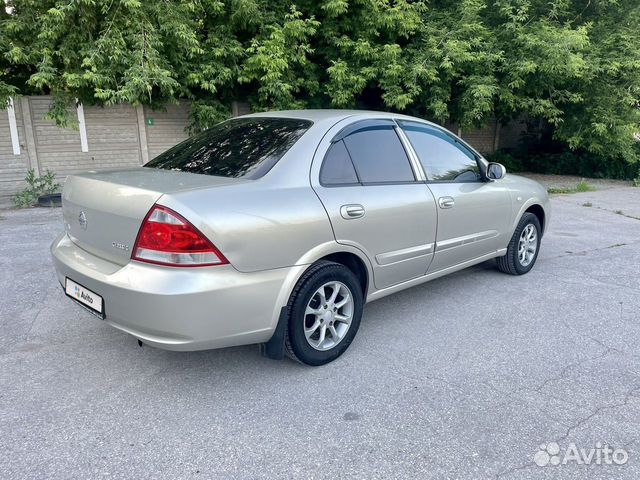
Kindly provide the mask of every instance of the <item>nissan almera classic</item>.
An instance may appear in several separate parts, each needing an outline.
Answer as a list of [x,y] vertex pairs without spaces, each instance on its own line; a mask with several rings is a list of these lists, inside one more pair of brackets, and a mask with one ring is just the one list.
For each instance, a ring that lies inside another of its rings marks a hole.
[[340,356],[353,341],[362,318],[363,304],[495,257],[500,271],[515,275],[525,274],[534,266],[549,217],[548,192],[536,182],[509,174],[501,164],[489,163],[461,139],[436,125],[413,117],[377,112],[321,110],[258,113],[228,120],[168,150],[140,168],[73,175],[67,178],[63,192],[64,231],[50,247],[58,277],[66,294],[111,325],[154,347],[187,351],[257,343],[268,357],[281,358],[285,355],[309,365],[322,365]]

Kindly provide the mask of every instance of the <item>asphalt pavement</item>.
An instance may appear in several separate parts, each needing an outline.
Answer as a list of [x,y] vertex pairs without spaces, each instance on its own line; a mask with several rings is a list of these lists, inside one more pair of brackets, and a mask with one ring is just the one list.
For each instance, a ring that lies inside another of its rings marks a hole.
[[106,325],[65,297],[55,277],[47,248],[62,226],[60,209],[0,211],[0,479],[191,478],[379,478],[640,479],[640,188],[623,187],[552,198],[552,219],[535,269],[519,278],[500,273],[492,261],[368,304],[358,336],[346,354],[327,366],[316,368],[261,357],[256,346],[191,353],[169,352],[137,345],[136,340]]

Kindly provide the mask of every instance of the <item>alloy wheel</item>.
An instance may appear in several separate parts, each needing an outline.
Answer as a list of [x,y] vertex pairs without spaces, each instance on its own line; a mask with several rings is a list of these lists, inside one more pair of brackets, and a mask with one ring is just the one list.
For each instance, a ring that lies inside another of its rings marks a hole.
[[526,225],[521,234],[518,245],[518,257],[519,263],[524,267],[526,267],[534,260],[537,249],[537,245],[538,235],[536,226],[530,223]]
[[343,340],[350,327],[354,311],[354,301],[351,292],[347,286],[341,282],[333,281],[324,284],[315,291],[307,305],[304,317],[304,334],[310,346],[319,351],[325,351],[333,348]]

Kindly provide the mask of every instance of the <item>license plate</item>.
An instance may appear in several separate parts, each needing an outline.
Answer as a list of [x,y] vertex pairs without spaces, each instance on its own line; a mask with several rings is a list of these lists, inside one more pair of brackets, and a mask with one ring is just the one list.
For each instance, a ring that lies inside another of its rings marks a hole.
[[65,294],[87,308],[93,313],[104,319],[104,309],[103,298],[99,295],[68,278],[65,278]]

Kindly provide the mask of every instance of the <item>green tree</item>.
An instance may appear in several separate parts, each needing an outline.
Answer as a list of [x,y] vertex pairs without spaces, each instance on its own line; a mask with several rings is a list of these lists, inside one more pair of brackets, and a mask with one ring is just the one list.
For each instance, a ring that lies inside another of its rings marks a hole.
[[640,3],[635,0],[304,0],[294,3],[278,0],[8,0],[12,13],[0,12],[0,103],[13,94],[50,93],[55,97],[50,116],[60,123],[69,122],[68,107],[76,98],[85,103],[113,104],[124,102],[158,107],[183,97],[192,100],[194,126],[201,129],[229,115],[231,99],[248,99],[253,109],[323,107],[388,109],[415,114],[442,122],[455,122],[465,128],[497,118],[503,122],[522,114],[551,126],[555,140],[602,157],[636,161],[640,155],[632,135],[640,130]]

